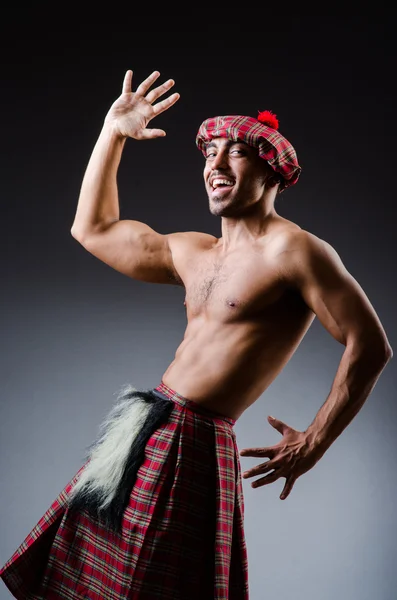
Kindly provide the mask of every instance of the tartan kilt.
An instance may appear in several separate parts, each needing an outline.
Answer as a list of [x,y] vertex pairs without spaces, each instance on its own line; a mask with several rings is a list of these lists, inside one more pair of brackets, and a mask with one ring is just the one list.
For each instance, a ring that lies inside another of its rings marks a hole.
[[[0,570],[0,577],[17,600],[65,599],[116,600],[248,600],[248,563],[244,529],[244,501],[239,456],[234,428],[235,420],[213,412],[183,397],[162,382],[156,389],[129,395],[134,401],[149,394],[152,407],[159,403],[166,408],[157,409],[156,427],[145,427],[150,420],[150,411],[140,428],[147,437],[140,439],[141,448],[138,462],[136,452],[131,450],[115,485],[116,495],[106,507],[99,510],[96,494],[80,494],[80,503],[73,504],[73,491],[93,460],[92,454],[58,496],[23,542]],[[111,526],[117,512],[119,518],[117,527]],[[139,445],[139,434],[130,448]],[[157,418],[162,410],[166,418]],[[100,439],[106,441],[106,429]]]

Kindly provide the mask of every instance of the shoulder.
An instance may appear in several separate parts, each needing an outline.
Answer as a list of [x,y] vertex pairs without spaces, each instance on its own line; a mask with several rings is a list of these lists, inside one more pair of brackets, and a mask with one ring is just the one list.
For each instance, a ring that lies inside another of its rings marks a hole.
[[214,236],[206,233],[194,231],[187,231],[183,232],[179,232],[166,235],[171,251],[171,252],[186,251],[190,250],[194,251],[197,250],[199,251],[208,249],[217,243],[218,239]]
[[192,231],[185,231],[183,232],[178,232],[173,234],[169,234],[172,239],[176,242],[192,244],[197,245],[207,245],[213,243],[217,241],[216,237],[210,234],[204,232]]
[[327,248],[331,249],[331,245],[314,234],[304,229],[295,223],[283,218],[279,218],[273,225],[268,236],[272,247],[276,253],[289,252],[312,253]]
[[306,230],[299,227],[285,227],[279,234],[276,241],[277,247],[277,260],[279,271],[283,278],[290,282],[301,283],[311,277],[330,276],[332,273],[341,275],[347,274],[346,270],[338,253],[334,247],[327,241]]
[[294,229],[290,228],[282,234],[282,243],[285,251],[299,254],[302,258],[304,256],[308,259],[315,259],[321,256],[336,256],[336,251],[330,243],[325,240],[306,230],[300,228]]

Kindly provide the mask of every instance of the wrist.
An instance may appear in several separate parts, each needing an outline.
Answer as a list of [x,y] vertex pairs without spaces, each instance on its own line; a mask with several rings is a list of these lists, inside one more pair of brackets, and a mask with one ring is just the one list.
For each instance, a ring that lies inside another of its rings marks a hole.
[[110,141],[118,142],[122,142],[124,143],[128,136],[126,136],[121,133],[114,120],[106,117],[104,121],[102,129],[102,133],[107,137],[108,137]]
[[311,424],[305,431],[305,435],[306,443],[311,452],[321,458],[330,445],[327,440],[324,434],[312,425]]

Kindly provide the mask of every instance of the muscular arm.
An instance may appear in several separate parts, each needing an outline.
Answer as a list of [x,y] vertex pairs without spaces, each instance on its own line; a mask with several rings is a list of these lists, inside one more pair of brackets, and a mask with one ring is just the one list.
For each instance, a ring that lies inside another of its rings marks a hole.
[[294,282],[308,306],[312,309],[324,326],[335,339],[345,346],[343,354],[327,399],[306,431],[308,441],[317,452],[321,456],[346,427],[358,412],[371,392],[385,366],[392,356],[392,351],[381,323],[371,303],[358,283],[347,271],[335,250],[328,244],[315,236],[302,231],[296,235],[287,254],[288,258],[288,278]]
[[178,234],[161,235],[142,222],[127,219],[119,220],[119,204],[116,178],[125,140],[114,134],[111,127],[105,124],[100,134],[89,161],[82,184],[75,218],[71,231],[74,238],[79,241],[84,248],[103,262],[122,273],[132,278],[149,282],[181,284],[179,276],[175,269],[171,250],[172,242],[178,238]]
[[153,82],[157,79],[159,73],[155,72],[139,85],[135,94],[131,90],[132,72],[128,70],[124,78],[122,94],[112,106],[106,118],[101,132],[89,160],[83,180],[74,222],[71,229],[72,234],[88,251],[113,268],[128,276],[149,282],[182,284],[174,265],[173,254],[173,247],[183,234],[161,235],[145,224],[138,221],[119,219],[119,204],[117,182],[117,173],[126,139],[130,137],[139,140],[160,137],[166,134],[163,130],[146,128],[153,117],[167,109],[177,101],[179,95],[175,94],[153,105],[158,98],[174,84],[172,79],[157,88],[148,91]]

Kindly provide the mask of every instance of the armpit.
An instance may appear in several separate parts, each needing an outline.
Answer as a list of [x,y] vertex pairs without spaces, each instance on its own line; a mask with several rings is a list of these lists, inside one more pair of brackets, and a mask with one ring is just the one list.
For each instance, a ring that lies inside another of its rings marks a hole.
[[179,285],[183,286],[184,284],[182,280],[179,275],[175,269],[168,269],[167,272],[167,276],[169,280],[177,285]]

